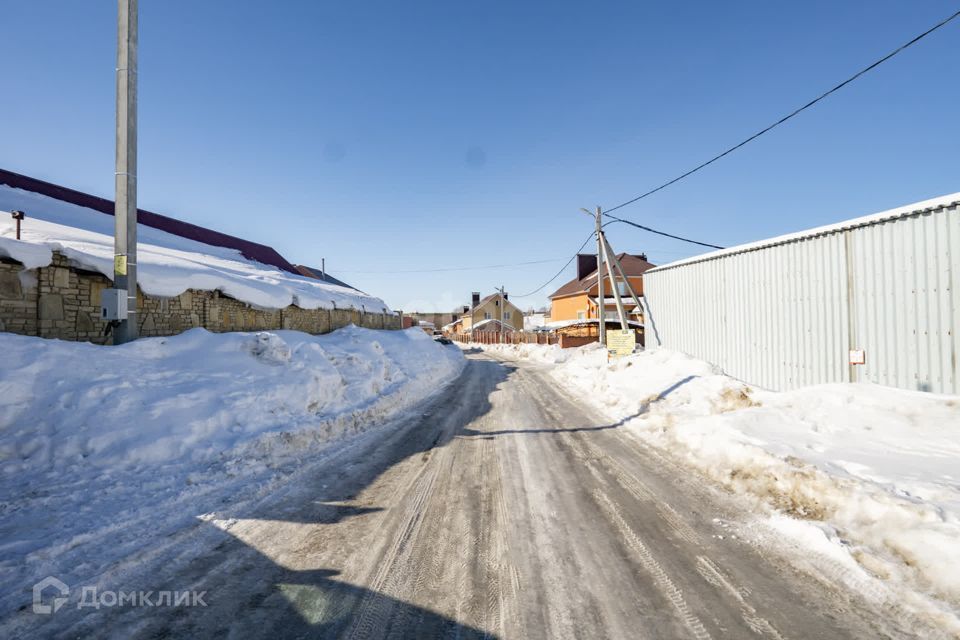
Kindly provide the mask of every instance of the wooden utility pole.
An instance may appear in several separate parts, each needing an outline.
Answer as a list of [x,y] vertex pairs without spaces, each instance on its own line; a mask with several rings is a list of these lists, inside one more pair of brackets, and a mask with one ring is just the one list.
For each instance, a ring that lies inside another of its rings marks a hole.
[[137,82],[138,0],[118,0],[118,28],[116,106],[115,232],[114,288],[126,291],[126,319],[120,320],[114,331],[114,345],[133,341],[138,337],[137,304]]

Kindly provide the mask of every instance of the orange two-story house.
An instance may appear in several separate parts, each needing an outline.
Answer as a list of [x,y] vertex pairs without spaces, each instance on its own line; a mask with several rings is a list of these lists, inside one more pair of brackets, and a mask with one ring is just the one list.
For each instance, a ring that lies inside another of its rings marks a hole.
[[[551,314],[551,323],[577,321],[597,320],[600,316],[599,308],[596,302],[599,290],[597,274],[597,257],[593,254],[578,254],[577,259],[577,277],[562,286],[550,296],[552,305]],[[643,273],[655,266],[647,261],[645,254],[634,255],[622,253],[617,256],[631,286],[638,297],[643,295]],[[605,316],[608,321],[619,322],[611,280],[605,265],[603,279]],[[642,310],[637,308],[618,273],[616,283],[630,320],[642,323]]]

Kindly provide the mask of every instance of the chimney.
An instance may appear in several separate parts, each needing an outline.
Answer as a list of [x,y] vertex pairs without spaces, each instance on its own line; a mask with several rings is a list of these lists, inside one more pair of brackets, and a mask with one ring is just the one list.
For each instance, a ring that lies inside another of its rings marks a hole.
[[647,255],[646,253],[642,253],[636,256],[637,257],[644,261],[647,261]]
[[589,274],[597,269],[597,256],[594,254],[577,254],[577,279],[581,280]]
[[503,292],[503,298],[505,301],[509,299],[509,294],[505,292],[504,294]]
[[478,292],[472,292],[472,301],[471,308],[473,308],[479,305],[480,299],[480,293]]

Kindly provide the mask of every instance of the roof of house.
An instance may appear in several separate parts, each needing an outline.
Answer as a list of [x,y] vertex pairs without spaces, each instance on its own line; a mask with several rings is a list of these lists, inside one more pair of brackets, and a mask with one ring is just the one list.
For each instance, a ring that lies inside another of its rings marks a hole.
[[511,331],[515,329],[511,326],[506,324],[497,319],[485,319],[473,325],[470,329],[471,331],[475,331],[488,328],[495,330],[492,326],[493,324],[497,324],[503,327],[508,327]]
[[[158,228],[147,226],[138,220],[137,239],[137,284],[146,295],[165,297],[177,296],[190,289],[210,291],[217,290],[237,300],[268,309],[281,309],[293,304],[305,309],[353,309],[378,313],[391,313],[382,300],[357,291],[286,270],[248,257],[238,248],[206,243]],[[65,257],[73,267],[97,272],[112,280],[115,271],[114,218],[100,211],[51,196],[4,184],[0,180],[0,257],[18,262],[28,270],[50,266],[56,252]],[[20,209],[28,214],[21,224],[20,239],[16,239],[15,224],[8,212]]]
[[359,291],[358,289],[334,277],[327,272],[320,269],[299,264],[294,266],[299,273],[305,276],[318,279],[328,283]]
[[[595,325],[599,324],[599,320],[594,319],[572,320],[558,321],[547,323],[538,329],[544,331],[550,331],[575,326],[580,326]],[[627,321],[628,326],[642,327],[643,323],[632,320]],[[619,319],[608,318],[605,324],[609,325],[613,324],[620,325]]]
[[[223,233],[142,209],[138,209],[137,220],[139,225],[154,228],[178,236],[210,245],[238,250],[244,257],[268,265],[274,266],[291,273],[299,273],[292,265],[271,247],[239,238]],[[113,216],[115,206],[113,201],[5,170],[0,169],[0,184],[30,192]],[[30,217],[31,211],[25,211]]]
[[[562,286],[548,297],[553,298],[587,292],[597,284],[597,270],[595,269],[580,280],[575,278]],[[627,277],[639,276],[656,266],[644,259],[627,253],[619,253],[617,257]]]
[[[476,309],[482,306],[491,300],[499,296],[499,293],[494,293],[489,295],[482,298],[476,306],[470,308],[466,313],[468,314],[472,312]],[[514,303],[507,298],[506,297],[505,302],[512,305],[516,307]]]

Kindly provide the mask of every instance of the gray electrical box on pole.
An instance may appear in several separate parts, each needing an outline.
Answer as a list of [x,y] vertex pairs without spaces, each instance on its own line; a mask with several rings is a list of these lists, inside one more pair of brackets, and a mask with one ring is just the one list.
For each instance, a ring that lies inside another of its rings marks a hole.
[[120,344],[137,339],[138,327],[136,308],[137,296],[137,62],[138,16],[137,0],[118,0],[118,38],[116,78],[116,140],[114,289],[125,292],[125,310],[104,309],[103,316],[114,315],[113,321],[117,323],[114,330],[114,344]]

